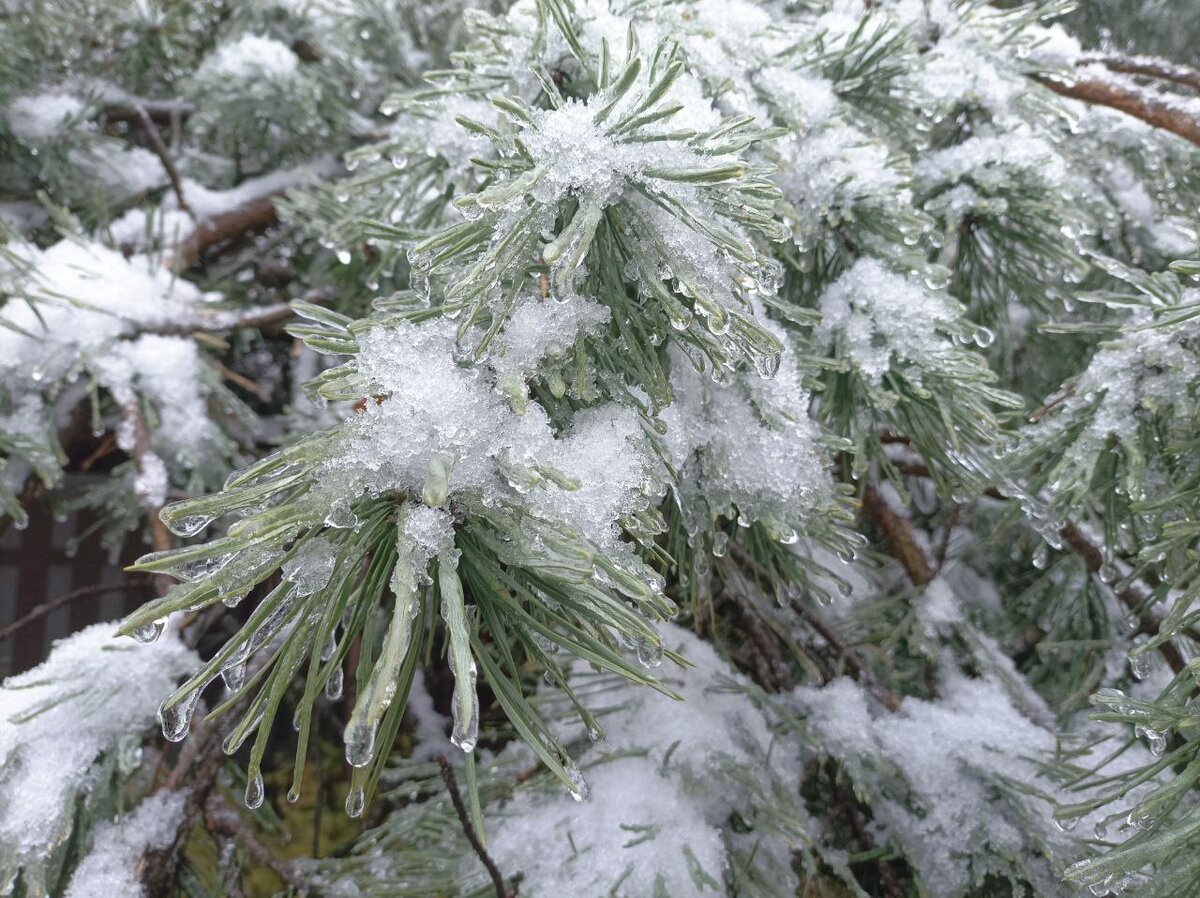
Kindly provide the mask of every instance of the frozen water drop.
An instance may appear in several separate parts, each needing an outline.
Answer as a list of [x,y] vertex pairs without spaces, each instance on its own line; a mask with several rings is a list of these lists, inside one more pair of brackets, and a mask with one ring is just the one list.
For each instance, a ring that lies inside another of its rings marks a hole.
[[265,794],[263,778],[260,772],[256,770],[248,779],[244,799],[246,807],[253,810],[259,808],[263,803]]
[[196,689],[174,704],[169,704],[170,698],[159,707],[158,716],[164,737],[168,740],[174,742],[182,741],[188,733],[193,713],[198,700],[200,690]]
[[348,792],[345,804],[345,809],[348,816],[355,818],[362,816],[365,805],[365,794],[362,786],[355,786]]
[[134,640],[140,643],[147,644],[157,642],[161,637],[165,631],[167,620],[164,618],[149,623],[144,626],[137,629],[130,635]]

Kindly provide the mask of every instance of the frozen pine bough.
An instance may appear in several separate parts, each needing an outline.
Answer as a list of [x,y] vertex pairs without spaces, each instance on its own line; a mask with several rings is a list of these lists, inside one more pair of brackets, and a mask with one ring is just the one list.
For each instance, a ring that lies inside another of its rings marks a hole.
[[[89,32],[49,2],[0,13],[0,130],[0,297],[0,501],[21,522],[41,483],[58,511],[101,509],[104,539],[147,538],[138,564],[158,595],[114,628],[83,631],[2,689],[0,881],[20,894],[617,895],[932,896],[1190,895],[1197,876],[1196,624],[1197,362],[1200,74],[1183,64],[1079,40],[1064,2],[539,0],[468,5],[318,0],[181,7],[99,3]],[[96,469],[80,497],[63,486]]]

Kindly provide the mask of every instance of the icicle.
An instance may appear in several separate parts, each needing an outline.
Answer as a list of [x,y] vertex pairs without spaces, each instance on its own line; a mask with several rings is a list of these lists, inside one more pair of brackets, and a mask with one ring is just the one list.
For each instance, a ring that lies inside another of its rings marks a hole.
[[473,751],[478,738],[479,710],[476,686],[477,671],[471,650],[463,589],[457,571],[457,551],[447,550],[438,555],[438,575],[442,604],[441,612],[446,623],[450,642],[449,655],[450,665],[455,681],[452,703],[453,727],[450,740],[465,752]]
[[414,547],[404,528],[404,515],[399,522],[398,556],[391,580],[392,589],[396,597],[391,621],[380,652],[365,689],[359,696],[344,733],[346,762],[355,767],[367,766],[374,754],[379,722],[394,698],[401,667],[409,649],[413,622],[419,610],[419,594],[413,562]]
[[653,640],[643,636],[638,636],[636,645],[637,659],[642,666],[648,668],[655,668],[661,666],[664,656],[664,648],[660,640]]
[[365,793],[362,786],[354,786],[348,792],[345,804],[346,814],[352,818],[360,817],[363,812],[365,805]]
[[326,698],[332,701],[337,701],[342,697],[344,689],[344,675],[342,667],[337,667],[330,675],[325,685],[324,692]]

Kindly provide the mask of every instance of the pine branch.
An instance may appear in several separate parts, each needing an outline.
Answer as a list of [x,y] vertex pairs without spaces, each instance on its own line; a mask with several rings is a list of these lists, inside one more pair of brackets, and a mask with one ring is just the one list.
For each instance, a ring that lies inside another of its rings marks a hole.
[[234,312],[226,311],[211,311],[201,312],[191,318],[151,329],[145,331],[165,336],[184,336],[196,333],[218,333],[244,329],[264,329],[276,326],[294,317],[294,311],[288,303],[282,302]]
[[[789,604],[826,643],[876,699],[885,707],[893,711],[899,707],[901,698],[876,680],[869,666],[851,646],[847,645],[832,627],[812,608],[802,601],[794,599]],[[774,585],[774,578],[740,543],[731,540],[729,546],[729,556],[748,572],[766,589],[771,590]]]
[[206,251],[228,241],[234,240],[249,232],[261,231],[275,224],[278,219],[275,201],[283,192],[279,191],[259,198],[230,211],[213,216],[198,223],[196,227],[175,249],[170,268],[177,273],[182,273],[197,263]]
[[[1137,615],[1138,623],[1137,633],[1153,636],[1159,633],[1161,619],[1148,609],[1149,593],[1139,583],[1132,582],[1123,589],[1114,592],[1122,603]],[[1089,572],[1098,576],[1105,563],[1102,547],[1093,542],[1076,523],[1069,521],[1058,531],[1065,543],[1082,558]],[[876,518],[891,543],[892,533],[896,534],[899,547],[892,552],[901,561],[901,555],[912,557],[911,552],[915,549],[921,559],[925,556],[911,535],[911,526],[889,509],[884,501],[882,512],[887,522]],[[1170,641],[1159,646],[1160,653],[1174,673],[1179,673],[1187,663],[1179,649]],[[930,477],[927,467],[909,462],[896,465],[903,473],[914,476]],[[919,561],[912,571],[904,565],[914,583],[922,571]],[[990,498],[1006,502],[1006,497],[990,488],[985,494]],[[1200,643],[1200,634],[1189,629],[1187,634]],[[864,508],[879,508],[869,504],[864,493]]]
[[1141,55],[1128,55],[1105,52],[1093,52],[1081,56],[1077,61],[1077,65],[1099,64],[1115,72],[1152,78],[1168,81],[1195,89],[1200,91],[1200,69],[1170,61],[1160,57]]
[[[1137,582],[1131,582],[1123,589],[1114,591],[1121,602],[1138,617],[1137,633],[1152,636],[1158,635],[1162,620],[1148,608],[1149,595]],[[1068,523],[1059,530],[1062,538],[1084,561],[1089,573],[1098,574],[1105,565],[1104,553],[1101,547],[1091,540],[1083,530],[1074,523]],[[1161,655],[1173,672],[1177,674],[1185,668],[1187,663],[1178,647],[1168,640],[1158,647]]]
[[1164,94],[1132,84],[1096,76],[1081,76],[1067,77],[1047,75],[1037,75],[1034,80],[1060,95],[1092,104],[1116,109],[1153,126],[1177,135],[1200,146],[1200,116]]
[[158,157],[167,175],[178,204],[178,208],[194,218],[194,214],[186,199],[181,178],[169,150],[163,141],[157,127],[150,117],[144,106],[138,104],[135,108],[143,131],[150,144],[151,148]]
[[486,869],[493,883],[498,898],[515,898],[515,893],[510,894],[505,885],[503,876],[479,839],[459,791],[453,769],[443,755],[438,755],[437,760],[443,780],[465,835],[476,854]]

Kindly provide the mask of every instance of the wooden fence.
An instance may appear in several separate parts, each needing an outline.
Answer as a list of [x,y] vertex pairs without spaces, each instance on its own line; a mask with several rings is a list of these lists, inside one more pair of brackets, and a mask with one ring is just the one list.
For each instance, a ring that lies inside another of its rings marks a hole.
[[[147,584],[123,572],[123,567],[145,551],[138,535],[131,534],[119,559],[113,561],[99,545],[95,534],[83,541],[72,558],[68,553],[68,542],[78,533],[84,532],[92,521],[86,515],[75,515],[63,521],[55,520],[44,505],[37,503],[30,510],[30,524],[24,531],[9,527],[0,537],[0,635],[20,624],[8,637],[0,636],[0,678],[32,668],[45,658],[54,641],[97,621],[115,621],[152,596]],[[101,587],[128,587],[104,591]]]

